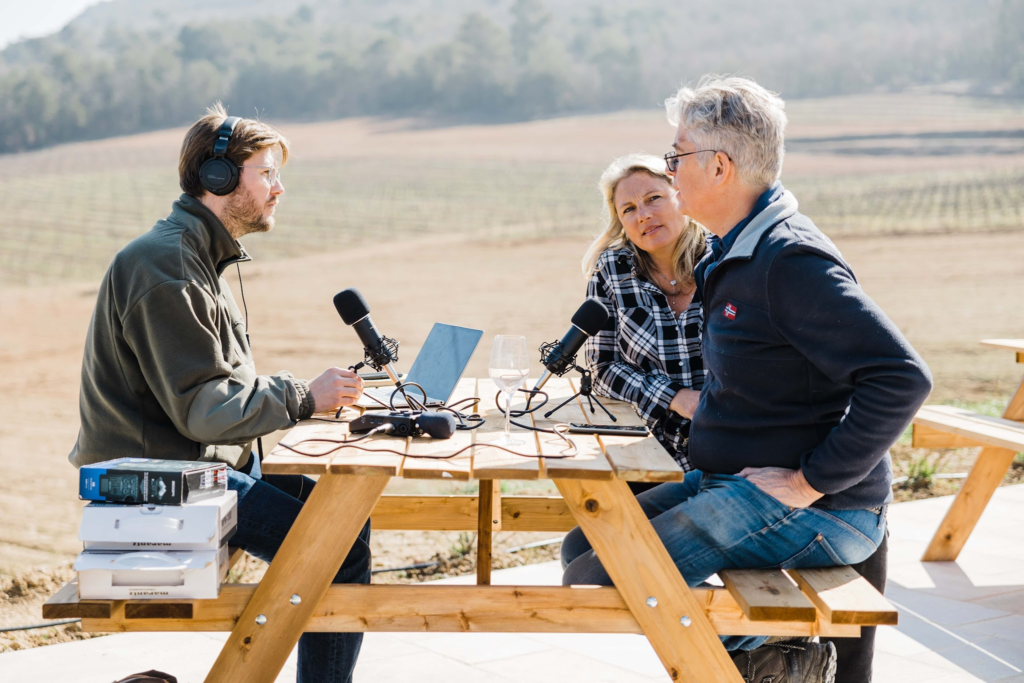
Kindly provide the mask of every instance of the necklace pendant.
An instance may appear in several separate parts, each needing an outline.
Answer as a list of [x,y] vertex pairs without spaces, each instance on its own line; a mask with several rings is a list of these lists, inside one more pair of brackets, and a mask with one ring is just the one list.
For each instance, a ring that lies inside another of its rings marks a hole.
[[675,286],[677,284],[677,280],[671,280],[670,283],[671,286]]

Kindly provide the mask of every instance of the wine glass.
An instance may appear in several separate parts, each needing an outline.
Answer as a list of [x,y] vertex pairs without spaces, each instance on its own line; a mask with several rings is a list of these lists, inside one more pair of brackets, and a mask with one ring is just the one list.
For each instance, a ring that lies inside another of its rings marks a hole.
[[488,369],[490,377],[505,396],[505,424],[504,435],[494,443],[505,446],[523,445],[524,442],[512,438],[510,432],[510,416],[513,397],[518,388],[522,386],[529,374],[529,358],[525,336],[499,335],[494,337]]

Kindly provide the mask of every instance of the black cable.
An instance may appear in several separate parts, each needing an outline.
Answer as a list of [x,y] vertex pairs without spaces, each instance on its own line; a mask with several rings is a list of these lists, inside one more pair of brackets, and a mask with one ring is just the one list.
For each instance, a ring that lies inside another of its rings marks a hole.
[[406,387],[414,386],[419,389],[423,396],[425,401],[429,400],[422,386],[414,382],[406,382],[404,383],[399,383],[396,388],[389,397],[389,407],[393,412],[399,410],[394,406],[394,401],[396,394],[400,393],[405,399],[408,406],[413,410],[426,411],[426,404],[409,396],[406,392]]
[[75,618],[45,623],[22,626],[0,628],[0,633],[11,632],[16,631],[31,630],[49,627],[53,627],[81,622],[81,618]]
[[[510,419],[510,424],[525,430],[556,435],[573,451],[565,455],[541,455],[521,453],[495,444],[474,444],[460,449],[449,455],[427,455],[409,454],[392,449],[368,449],[351,445],[383,430],[378,428],[355,439],[340,440],[323,438],[315,438],[302,440],[293,445],[279,442],[279,446],[297,454],[309,457],[318,457],[331,454],[345,448],[351,448],[374,453],[390,453],[404,457],[441,460],[452,458],[474,447],[492,447],[522,457],[561,459],[574,457],[579,451],[577,445],[563,433],[569,429],[567,424],[564,430],[557,429],[565,423],[555,424],[551,429],[539,428],[514,421]],[[487,421],[477,413],[463,413],[455,408],[464,404],[471,408],[477,407],[481,399],[477,397],[469,397],[455,402],[449,406],[441,406],[436,410],[453,413],[458,421],[456,429],[462,431],[469,431],[477,429]],[[537,395],[543,396],[543,401],[537,405],[525,410],[512,410],[512,417],[519,417],[539,411],[549,400],[549,395],[543,390],[518,389],[532,398]],[[312,453],[297,449],[295,446],[314,442],[338,444],[335,448],[319,453]],[[417,386],[425,397],[425,392],[419,384],[411,382],[398,385],[390,397],[391,409],[397,412],[393,405],[395,395],[406,386]],[[308,419],[329,422],[347,422],[339,419],[343,408],[339,408],[334,420],[314,417]],[[496,407],[503,416],[505,412],[501,407],[499,401],[502,392],[499,391],[495,398]],[[402,392],[409,404],[414,405],[408,395]]]
[[[331,441],[334,443],[354,443],[365,439],[378,433],[385,432],[389,432],[394,429],[394,424],[384,424],[373,429],[366,433],[354,438],[338,441]],[[324,418],[312,417],[308,420],[321,421],[338,424],[344,424],[349,422],[349,420],[335,420]],[[309,439],[298,443],[304,443],[307,441],[319,441],[323,439]],[[285,444],[278,444],[287,448],[290,448]]]
[[[245,299],[243,282],[240,270],[239,262],[236,262],[236,270],[239,282],[240,292],[243,304],[245,324],[245,336],[251,352],[251,341],[249,331],[247,305]],[[259,462],[262,463],[264,457],[262,441],[261,437],[257,437],[258,455]]]
[[236,269],[238,277],[240,289],[240,294],[243,302],[243,306],[245,318],[245,324],[247,339],[248,341],[248,333],[249,329],[248,320],[247,306],[245,301],[244,292],[244,288],[242,283],[242,279],[239,262],[236,262]]
[[438,560],[433,562],[419,563],[402,567],[377,569],[371,570],[371,574],[376,574],[401,571],[423,569],[437,566],[441,563]]
[[[563,455],[541,455],[518,452],[496,444],[486,443],[471,444],[446,455],[430,455],[410,454],[392,449],[379,448],[371,449],[353,445],[357,441],[361,440],[371,435],[373,431],[369,432],[359,439],[345,440],[331,439],[320,437],[305,439],[292,445],[281,442],[278,445],[297,454],[309,457],[319,457],[331,454],[346,448],[350,448],[372,453],[389,453],[404,457],[424,459],[444,460],[453,458],[473,448],[495,448],[522,457],[542,459],[540,458],[561,459],[575,457],[579,451],[577,445],[560,431],[556,429],[550,430],[539,430],[533,429],[533,431],[544,431],[555,434],[564,440],[573,451]],[[298,449],[294,447],[308,443],[339,444],[325,452],[312,453]]]
[[[523,424],[510,419],[513,417],[521,417],[528,414],[531,414],[539,410],[548,402],[549,398],[548,394],[540,390],[532,390],[521,388],[518,391],[531,395],[527,403],[528,406],[533,397],[539,394],[543,396],[544,400],[536,406],[522,410],[513,410],[510,414],[509,423],[523,429],[543,433],[554,434],[568,443],[575,449],[578,448],[564,433],[556,428],[564,423],[555,424],[552,429],[540,428],[530,425]],[[500,390],[495,397],[495,404],[499,412],[505,416],[505,412],[500,405],[499,399],[503,393]],[[569,425],[565,425],[567,430]]]
[[476,413],[464,413],[454,408],[468,402],[470,403],[469,407],[474,408],[478,405],[481,399],[478,397],[470,397],[456,402],[448,406],[442,406],[437,408],[438,412],[443,411],[452,413],[456,418],[458,422],[456,426],[456,430],[461,431],[469,431],[474,430],[483,425],[486,421],[484,417]]

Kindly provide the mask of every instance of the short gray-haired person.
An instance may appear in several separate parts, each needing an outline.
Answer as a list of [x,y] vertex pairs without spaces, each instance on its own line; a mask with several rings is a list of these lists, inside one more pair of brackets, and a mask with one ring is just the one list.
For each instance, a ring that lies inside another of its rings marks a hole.
[[[637,497],[687,583],[695,586],[720,570],[732,568],[801,568],[860,563],[873,555],[885,537],[885,508],[891,500],[892,468],[888,451],[932,389],[929,369],[892,322],[863,291],[835,245],[798,211],[797,199],[780,185],[786,121],[783,100],[749,79],[709,76],[666,101],[669,122],[677,128],[672,151],[664,157],[679,194],[680,210],[719,237],[695,271],[698,294],[706,312],[701,346],[708,374],[691,425],[688,454],[694,468],[681,483],[661,485]],[[836,651],[832,642],[771,642],[765,637],[722,638],[746,680],[833,682],[836,675]],[[612,584],[592,549],[565,558],[565,584]],[[581,549],[577,528],[570,546]],[[841,672],[862,678],[864,671]]]

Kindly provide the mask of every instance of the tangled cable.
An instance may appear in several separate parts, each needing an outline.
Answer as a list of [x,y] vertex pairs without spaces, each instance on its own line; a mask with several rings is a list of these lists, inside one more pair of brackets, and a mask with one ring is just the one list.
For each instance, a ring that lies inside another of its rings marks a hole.
[[[332,439],[318,437],[302,440],[292,445],[280,441],[278,445],[294,453],[309,457],[318,457],[331,454],[347,448],[374,453],[389,453],[410,458],[444,460],[455,457],[473,448],[495,448],[520,457],[562,459],[575,457],[580,452],[575,442],[565,435],[569,425],[562,423],[554,424],[551,429],[539,428],[511,420],[533,413],[543,407],[549,400],[547,393],[539,390],[518,389],[529,396],[543,395],[543,402],[525,410],[513,410],[510,415],[511,424],[525,430],[556,435],[565,442],[570,452],[558,455],[541,455],[518,452],[496,444],[486,443],[471,444],[446,455],[411,454],[387,448],[366,448],[355,444],[377,434],[391,432],[395,426],[388,424],[382,425],[358,437],[347,439]],[[456,430],[469,431],[477,429],[487,421],[484,417],[476,413],[465,413],[457,409],[464,406],[468,409],[476,408],[481,400],[478,396],[455,401],[451,406],[441,406],[436,410],[452,413],[457,421]],[[408,405],[422,411],[426,410],[424,403],[408,395],[404,389],[409,386],[416,386],[427,400],[421,385],[411,382],[398,385],[389,398],[389,406],[393,411],[395,396],[401,393]],[[312,443],[337,444],[334,448],[321,452],[312,453],[295,447]],[[313,417],[309,419],[327,422],[349,422],[340,418],[343,408],[339,408],[334,419]],[[502,408],[499,400],[502,392],[498,392],[494,403],[503,416],[508,406]]]

